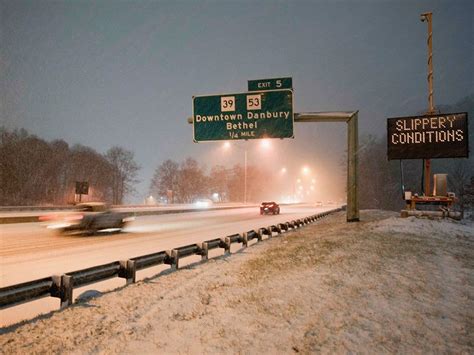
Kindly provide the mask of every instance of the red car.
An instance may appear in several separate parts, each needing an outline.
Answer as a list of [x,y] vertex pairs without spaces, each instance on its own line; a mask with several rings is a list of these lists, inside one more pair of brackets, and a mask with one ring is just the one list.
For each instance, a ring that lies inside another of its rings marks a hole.
[[260,213],[261,215],[266,214],[279,214],[280,212],[280,207],[277,203],[273,202],[262,202],[262,204],[260,206]]

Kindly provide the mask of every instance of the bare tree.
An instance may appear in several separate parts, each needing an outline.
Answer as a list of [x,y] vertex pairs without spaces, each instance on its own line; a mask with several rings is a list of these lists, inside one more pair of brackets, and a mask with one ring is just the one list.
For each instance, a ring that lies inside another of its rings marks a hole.
[[448,178],[451,188],[453,188],[457,198],[460,211],[463,218],[464,216],[465,209],[470,203],[470,198],[469,194],[473,176],[473,171],[463,162],[457,162],[453,170],[452,171],[451,175],[448,175]]
[[122,204],[125,196],[135,191],[134,186],[138,181],[137,178],[137,173],[140,168],[138,164],[134,160],[134,153],[118,146],[114,146],[107,151],[106,156],[107,161],[112,165],[112,200],[114,205]]
[[244,168],[240,165],[236,164],[233,168],[229,170],[228,184],[229,200],[235,202],[240,201],[244,201],[244,185],[243,185],[245,173],[244,172]]
[[150,185],[150,193],[160,196],[165,196],[168,200],[169,203],[174,203],[174,198],[173,196],[176,192],[178,183],[179,171],[179,165],[175,161],[168,159],[156,168]]
[[207,183],[207,179],[204,173],[202,168],[200,168],[196,160],[191,158],[187,158],[180,166],[178,181],[177,186],[177,195],[178,201],[184,203],[188,203],[192,202],[194,198],[200,197],[208,192]]
[[219,202],[227,201],[229,197],[229,178],[230,170],[220,165],[218,165],[211,168],[210,174],[208,182],[208,185],[212,193],[217,193],[219,197]]
[[[386,155],[386,140],[371,136],[362,137],[359,152],[359,200],[361,208],[373,208],[394,210],[398,210],[403,206],[403,202],[401,190],[400,171],[398,166],[399,162],[393,161],[388,161]],[[407,172],[411,175],[411,170]]]

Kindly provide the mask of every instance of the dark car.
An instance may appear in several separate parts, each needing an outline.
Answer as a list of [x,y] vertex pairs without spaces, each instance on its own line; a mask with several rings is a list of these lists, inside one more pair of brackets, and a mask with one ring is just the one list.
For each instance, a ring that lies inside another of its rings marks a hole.
[[[82,203],[75,206],[75,212],[56,216],[49,218],[50,222],[47,228],[55,229],[64,234],[94,234],[100,231],[120,231],[130,219],[126,217],[123,213],[115,212],[107,208],[106,204],[95,202],[97,203]],[[45,217],[43,220],[47,220]]]
[[279,214],[280,212],[280,207],[277,203],[273,202],[262,202],[262,204],[260,206],[260,213],[261,215],[266,214]]

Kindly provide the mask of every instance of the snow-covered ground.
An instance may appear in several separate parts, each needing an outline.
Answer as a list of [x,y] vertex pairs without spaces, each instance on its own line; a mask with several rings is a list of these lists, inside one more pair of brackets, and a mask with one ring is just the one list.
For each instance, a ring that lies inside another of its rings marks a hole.
[[266,353],[322,352],[405,353],[474,353],[474,225],[470,222],[410,218],[400,219],[396,213],[376,211],[362,211],[360,223],[345,224],[345,213],[339,213],[297,231],[255,245],[241,252],[152,278],[94,298],[84,299],[72,307],[2,330],[0,337],[0,354],[47,353]]

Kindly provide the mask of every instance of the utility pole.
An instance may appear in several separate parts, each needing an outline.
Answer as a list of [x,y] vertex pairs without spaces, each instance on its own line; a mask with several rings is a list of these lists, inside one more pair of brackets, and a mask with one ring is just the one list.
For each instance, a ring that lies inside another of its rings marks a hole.
[[[430,12],[421,14],[420,19],[423,22],[427,21],[428,25],[428,37],[427,41],[428,49],[428,73],[427,77],[429,94],[428,95],[429,107],[428,114],[434,114],[435,112],[433,94],[433,69],[432,46],[432,12]],[[431,163],[430,159],[423,159],[424,183],[424,192],[426,196],[431,196]]]

